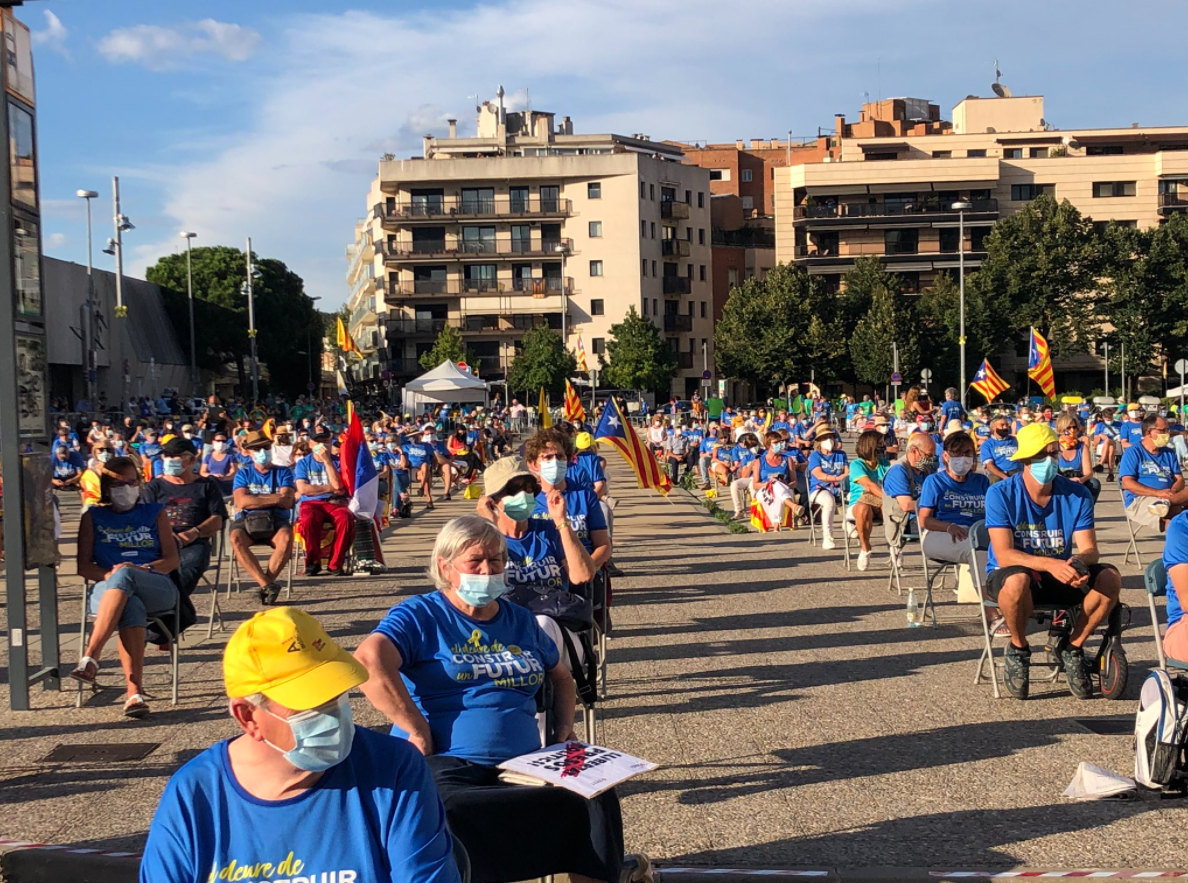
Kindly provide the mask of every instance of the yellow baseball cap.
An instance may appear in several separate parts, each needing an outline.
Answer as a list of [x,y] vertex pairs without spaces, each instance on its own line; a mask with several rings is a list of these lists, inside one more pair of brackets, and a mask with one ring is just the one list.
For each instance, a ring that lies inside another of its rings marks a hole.
[[575,445],[578,450],[585,450],[594,447],[594,440],[592,434],[588,432],[581,432],[576,435],[575,440]]
[[1010,457],[1011,461],[1026,460],[1042,452],[1049,445],[1057,441],[1058,437],[1054,429],[1045,422],[1029,424],[1020,429],[1017,435],[1018,449],[1015,454]]
[[369,676],[365,668],[349,653],[337,645],[315,619],[300,609],[289,607],[275,607],[260,612],[239,626],[225,648],[223,664],[226,692],[231,699],[261,693],[282,706],[297,711],[308,710],[324,704],[366,681]]

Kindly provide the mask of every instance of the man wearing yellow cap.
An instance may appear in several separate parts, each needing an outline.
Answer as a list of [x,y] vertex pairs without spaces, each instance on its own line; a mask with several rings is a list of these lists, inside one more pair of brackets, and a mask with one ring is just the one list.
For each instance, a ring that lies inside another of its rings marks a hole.
[[243,732],[201,753],[173,776],[154,815],[140,871],[140,883],[206,883],[210,881],[294,881],[459,883],[459,876],[443,808],[423,757],[409,742],[354,726],[347,693],[368,679],[367,671],[333,641],[313,617],[295,608],[283,607],[264,610],[240,626],[224,650],[224,677],[232,716]]
[[1083,608],[1066,645],[1058,648],[1071,692],[1079,699],[1092,698],[1093,687],[1081,648],[1087,638],[1103,623],[1120,596],[1120,575],[1114,566],[1101,564],[1096,540],[1092,497],[1086,487],[1058,475],[1058,436],[1046,423],[1031,423],[1018,431],[1018,449],[1010,460],[1023,464],[1023,471],[990,487],[986,499],[986,523],[992,543],[988,554],[986,595],[997,602],[1012,639],[1005,652],[1004,682],[1011,695],[1022,700],[1028,697],[1030,652],[1026,630],[1035,603]]

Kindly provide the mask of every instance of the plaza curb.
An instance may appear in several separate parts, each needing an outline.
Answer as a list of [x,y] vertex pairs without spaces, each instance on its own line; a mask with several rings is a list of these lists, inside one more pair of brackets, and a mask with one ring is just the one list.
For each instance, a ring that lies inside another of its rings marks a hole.
[[75,848],[18,841],[0,841],[0,883],[117,883],[137,883],[139,875],[139,855],[125,853],[110,854],[96,849]]

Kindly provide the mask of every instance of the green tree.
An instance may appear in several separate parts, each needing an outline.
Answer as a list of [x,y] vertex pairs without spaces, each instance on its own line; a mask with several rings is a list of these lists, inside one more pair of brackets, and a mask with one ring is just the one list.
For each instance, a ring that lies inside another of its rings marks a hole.
[[[929,367],[944,385],[958,386],[960,374],[960,285],[946,272],[937,276],[933,286],[921,293],[916,311],[919,322],[920,350],[923,360],[922,367]],[[979,291],[970,286],[967,281],[965,301],[966,355],[966,379],[970,380],[984,357],[993,357],[1001,345],[1000,320],[989,313]]]
[[464,362],[478,375],[479,367],[478,359],[465,343],[459,330],[451,326],[447,323],[439,333],[432,348],[421,355],[419,362],[422,369],[429,370],[435,368],[447,360],[457,363]]
[[[304,290],[303,280],[278,259],[252,257],[257,272],[253,282],[253,291],[258,357],[268,367],[272,388],[291,397],[304,392],[310,357],[315,364],[321,364],[322,319]],[[207,301],[230,312],[221,316],[235,321],[199,321],[196,302],[195,323],[199,361],[208,365],[222,353],[232,352],[243,391],[250,387],[245,362],[250,349],[247,331],[247,299],[241,288],[246,280],[246,255],[240,249],[224,246],[199,247],[192,250],[192,275],[195,300]],[[162,256],[147,272],[147,280],[184,297],[187,289],[186,254]],[[186,324],[175,328],[180,340],[188,340],[188,314]]]
[[662,340],[657,326],[639,315],[632,305],[623,320],[610,327],[605,354],[599,354],[602,376],[601,384],[607,387],[650,391],[662,396],[667,396],[677,367],[676,355],[668,344]]
[[508,382],[511,389],[524,391],[527,398],[543,387],[548,395],[555,400],[564,395],[566,379],[575,374],[577,369],[575,357],[565,349],[560,336],[544,324],[539,324],[527,331],[523,338],[521,351],[516,354],[509,373]]
[[869,311],[858,323],[850,340],[849,349],[856,377],[860,381],[880,386],[888,382],[894,367],[892,343],[898,345],[900,371],[906,376],[913,375],[920,366],[920,358],[917,325],[911,301],[905,298],[897,288],[881,285],[874,290]]

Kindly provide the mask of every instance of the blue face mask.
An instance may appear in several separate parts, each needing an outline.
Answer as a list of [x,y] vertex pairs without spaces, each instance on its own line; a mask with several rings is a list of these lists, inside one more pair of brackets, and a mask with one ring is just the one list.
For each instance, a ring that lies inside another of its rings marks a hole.
[[181,458],[168,458],[163,458],[163,474],[171,476],[180,476],[184,474],[184,465]]
[[261,449],[263,450],[258,450],[253,453],[253,459],[256,464],[262,466],[268,466],[271,462],[271,451],[267,449]]
[[459,573],[460,583],[456,591],[461,600],[468,605],[475,608],[482,608],[502,595],[507,589],[504,573],[480,574]]
[[1042,460],[1032,462],[1028,467],[1034,479],[1041,484],[1047,484],[1051,482],[1057,474],[1058,468],[1056,459],[1052,457],[1046,457]]
[[504,513],[514,521],[523,521],[529,518],[535,508],[536,500],[526,490],[502,499]]
[[547,483],[555,486],[561,481],[565,479],[567,472],[567,463],[559,458],[555,458],[552,460],[545,460],[540,463],[540,471],[542,480]]
[[287,719],[281,718],[266,709],[261,709],[279,720],[284,720],[290,727],[295,743],[292,749],[284,751],[265,739],[266,744],[280,752],[295,767],[310,772],[324,771],[338,764],[349,755],[353,742],[354,728],[353,715],[346,693],[340,696],[329,710],[323,710],[325,706],[299,713]]

